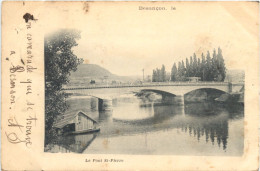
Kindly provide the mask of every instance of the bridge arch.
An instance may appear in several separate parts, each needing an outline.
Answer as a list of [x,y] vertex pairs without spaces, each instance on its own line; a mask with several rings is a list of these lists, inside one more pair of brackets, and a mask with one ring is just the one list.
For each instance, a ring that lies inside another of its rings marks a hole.
[[184,101],[187,102],[192,102],[207,101],[209,100],[210,101],[214,100],[224,94],[229,94],[229,93],[220,89],[216,88],[200,88],[187,92],[183,95],[184,97]]
[[146,89],[142,89],[139,91],[146,92],[151,92],[156,93],[162,95],[169,96],[173,96],[174,97],[178,95],[175,94],[167,91],[155,89],[150,89],[144,88]]
[[[180,104],[178,105],[182,105],[185,103],[183,103],[184,101],[183,96],[178,95],[172,92],[165,90],[162,89],[162,90],[147,88],[146,89],[142,89],[139,91],[144,92],[152,92],[160,95],[162,97],[158,99],[157,100],[152,98],[151,100],[154,101],[161,100],[159,101],[163,103],[164,104],[173,105],[173,104],[177,105]],[[143,96],[145,97],[149,99],[150,99],[149,96]]]
[[213,91],[217,92],[221,92],[222,94],[226,94],[224,93],[229,94],[230,94],[230,93],[221,89],[217,88],[210,88],[205,87],[201,88],[197,88],[189,91],[184,94],[185,95],[190,93],[193,92],[200,90],[203,90],[207,92]]

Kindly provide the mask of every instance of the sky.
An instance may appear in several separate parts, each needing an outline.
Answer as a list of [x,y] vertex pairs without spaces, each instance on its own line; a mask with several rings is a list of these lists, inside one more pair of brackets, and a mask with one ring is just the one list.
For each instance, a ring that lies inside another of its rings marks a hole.
[[[222,50],[227,69],[241,69],[246,70],[249,66],[245,66],[246,61],[250,59],[250,57],[257,56],[258,42],[258,4],[254,2],[240,3],[220,3],[200,2],[194,3],[176,2],[164,3],[120,3],[116,4],[110,3],[105,4],[99,3],[94,3],[84,4],[87,12],[82,11],[78,12],[76,8],[74,13],[70,10],[71,15],[69,15],[66,25],[81,30],[81,38],[78,42],[78,46],[73,49],[74,53],[79,57],[84,59],[84,63],[95,64],[99,65],[107,69],[114,74],[123,76],[136,75],[142,75],[142,69],[145,69],[145,75],[150,75],[155,68],[159,68],[164,64],[169,73],[174,62],[178,63],[180,60],[184,60],[196,53],[197,57],[201,57],[201,53],[205,54],[208,50],[212,53],[213,49],[220,47]],[[138,10],[139,6],[159,6],[166,7],[167,11],[150,11]],[[176,8],[176,10],[170,10],[171,6]]]

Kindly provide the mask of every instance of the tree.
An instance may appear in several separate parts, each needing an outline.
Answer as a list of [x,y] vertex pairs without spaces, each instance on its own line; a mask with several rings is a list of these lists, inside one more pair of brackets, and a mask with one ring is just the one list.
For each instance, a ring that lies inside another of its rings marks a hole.
[[156,82],[160,82],[161,80],[161,76],[160,69],[156,68]]
[[221,76],[221,78],[219,78],[219,81],[224,81],[224,80],[226,76],[226,69],[224,59],[222,55],[222,51],[219,47],[218,50],[217,58],[218,62],[218,66],[217,64],[219,72]]
[[168,72],[166,74],[166,81],[170,81],[171,79],[171,74],[172,73]]
[[217,56],[215,48],[213,51],[212,60],[211,65],[212,63],[211,70],[212,80],[217,81],[220,74],[218,68],[218,63]]
[[165,82],[166,80],[166,72],[165,67],[166,66],[162,65],[161,70],[160,74],[161,72],[161,82]]
[[[226,76],[226,69],[224,59],[222,53],[222,51],[219,47],[217,55],[215,49],[213,50],[212,59],[210,53],[211,52],[207,51],[206,59],[203,53],[201,54],[201,58],[197,58],[196,54],[194,52],[193,56],[190,56],[190,61],[187,57],[186,59],[186,65],[185,65],[183,60],[178,62],[178,67],[177,67],[175,62],[173,66],[172,67],[170,77],[172,82],[173,81],[185,81],[187,77],[200,77],[202,81],[224,81],[224,80]],[[157,82],[165,81],[167,80],[165,67],[166,66],[162,65],[161,69],[157,69],[153,71],[153,80],[154,82],[159,81]]]
[[201,58],[202,56],[201,69],[201,80],[204,81],[205,81],[206,77],[205,79],[206,66],[206,62],[204,54],[202,52]]
[[152,81],[152,82],[156,82],[156,72],[157,71],[153,70]]
[[166,72],[165,67],[166,66],[162,65],[161,69],[156,68],[156,70],[153,70],[153,74],[152,79],[153,82],[165,82],[167,78],[166,77]]
[[210,54],[208,50],[207,52],[206,62],[205,71],[206,71],[205,76],[206,74],[205,79],[207,81],[212,81],[213,79],[212,73],[211,70],[212,65],[211,60]]
[[156,78],[157,82],[161,82],[161,70],[157,68],[156,69],[156,74],[157,72],[156,76],[157,74],[157,80]]
[[73,54],[72,48],[77,45],[76,40],[80,38],[80,33],[78,32],[80,31],[64,29],[60,31],[50,35],[45,38],[44,46],[45,66],[46,67],[47,67],[45,71],[45,81],[50,84],[52,89],[59,90],[63,84],[67,84],[69,80],[68,77],[69,76],[71,71],[76,71],[78,65],[83,62],[83,60],[78,58],[77,57],[77,56]]
[[159,70],[157,67],[154,71],[153,69],[153,82],[159,82]]
[[201,62],[199,57],[198,59],[197,64],[197,76],[201,78],[202,78],[201,66]]
[[174,63],[174,64],[171,71],[171,81],[176,81],[177,79],[177,70],[176,63]]
[[194,76],[193,61],[193,59],[191,55],[190,57],[190,65],[189,76],[192,77]]
[[182,61],[181,66],[181,81],[185,81],[186,79],[186,70],[183,59]]
[[198,71],[197,58],[195,52],[193,55],[193,76],[195,76],[196,77],[198,73]]
[[177,80],[180,81],[181,81],[182,75],[182,69],[181,62],[178,62],[178,68],[177,72],[178,70],[177,74],[178,72],[177,76]]
[[189,77],[190,75],[190,66],[188,58],[186,58],[186,77]]
[[52,126],[57,116],[64,113],[68,107],[66,103],[66,99],[67,95],[62,90],[62,85],[69,82],[69,76],[71,71],[76,71],[78,65],[82,63],[84,59],[80,59],[75,55],[73,53],[72,48],[78,45],[77,44],[76,40],[80,38],[80,32],[75,30],[64,29],[47,36],[46,36],[44,41],[45,73],[45,145],[50,141],[55,139],[56,136],[55,131]]

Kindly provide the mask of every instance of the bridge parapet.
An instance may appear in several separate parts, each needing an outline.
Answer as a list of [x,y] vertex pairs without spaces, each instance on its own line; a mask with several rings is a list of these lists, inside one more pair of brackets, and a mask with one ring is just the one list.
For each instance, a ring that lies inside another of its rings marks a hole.
[[[78,86],[74,87],[66,86],[63,87],[64,90],[83,89],[93,89],[110,88],[116,88],[133,87],[147,87],[164,86],[197,86],[201,85],[203,86],[208,85],[212,85],[219,86],[224,85],[226,86],[230,84],[226,82],[153,82],[151,83],[133,84],[119,84],[107,85],[103,84],[95,85],[87,85],[83,87]],[[239,84],[238,82],[237,84]]]

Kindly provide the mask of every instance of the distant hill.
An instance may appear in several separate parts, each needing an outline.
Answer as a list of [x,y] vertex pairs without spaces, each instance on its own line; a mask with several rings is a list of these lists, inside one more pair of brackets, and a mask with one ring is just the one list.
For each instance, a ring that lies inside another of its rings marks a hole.
[[111,72],[104,68],[98,65],[94,64],[83,64],[79,65],[76,71],[71,73],[70,78],[71,82],[88,82],[91,80],[95,80],[96,82],[100,82],[104,81],[104,78],[109,81],[110,81],[114,80],[118,82],[122,82],[135,81],[142,78],[143,77],[137,76],[119,76],[111,73]]
[[73,78],[78,77],[93,77],[95,78],[100,77],[100,78],[105,76],[112,77],[116,76],[106,69],[95,64],[82,64],[78,66],[77,71],[71,73],[71,77]]
[[244,70],[227,70],[226,75],[225,82],[244,82],[245,77],[245,73]]

